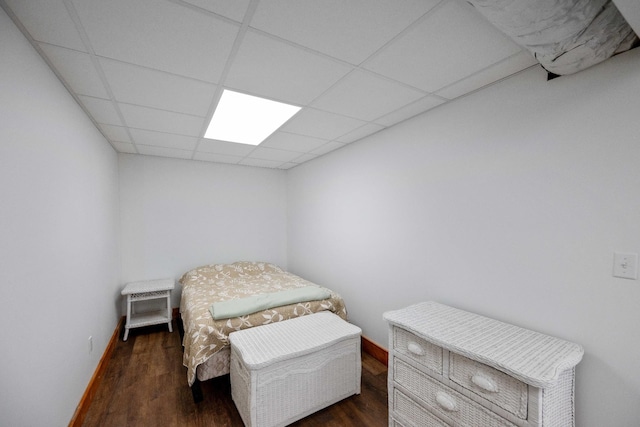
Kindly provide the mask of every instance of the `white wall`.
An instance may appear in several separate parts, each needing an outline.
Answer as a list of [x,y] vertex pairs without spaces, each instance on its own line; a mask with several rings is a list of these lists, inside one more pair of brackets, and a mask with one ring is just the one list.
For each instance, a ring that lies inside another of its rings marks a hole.
[[[168,277],[179,279],[184,272],[201,265],[248,260],[260,260],[274,263],[286,268],[286,198],[285,171],[261,168],[124,154],[120,154],[122,270],[122,282]],[[172,295],[173,306],[178,308],[181,289],[178,283]]]
[[346,301],[351,320],[362,327],[365,335],[387,347],[387,331],[381,313],[423,300],[435,300],[583,344],[586,354],[577,371],[577,425],[582,427],[637,426],[640,415],[640,281],[612,278],[613,251],[640,252],[640,96],[640,48],[586,71],[547,82],[543,71],[536,68],[288,171],[288,262],[290,271],[340,291]]
[[[4,12],[0,9],[0,277],[3,321],[0,330],[0,426],[61,426],[69,423],[116,325],[120,314],[116,302],[119,291],[118,224],[118,182],[117,155]],[[88,337],[93,336],[93,351],[89,352]]]

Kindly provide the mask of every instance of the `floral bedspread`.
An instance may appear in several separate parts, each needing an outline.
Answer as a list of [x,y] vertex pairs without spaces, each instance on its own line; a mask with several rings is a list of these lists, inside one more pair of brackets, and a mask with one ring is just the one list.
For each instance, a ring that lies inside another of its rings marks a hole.
[[185,332],[183,340],[184,351],[183,363],[187,370],[187,378],[190,386],[195,382],[196,368],[212,356],[229,345],[228,333],[239,330],[289,319],[325,310],[332,311],[346,320],[347,315],[345,306],[341,296],[330,290],[331,295],[329,299],[305,302],[278,307],[235,318],[214,320],[209,310],[210,305],[215,302],[306,286],[312,283],[283,270],[274,264],[255,262],[238,262],[231,264],[216,264],[199,267],[184,274],[180,280],[182,287],[182,295],[180,309]]

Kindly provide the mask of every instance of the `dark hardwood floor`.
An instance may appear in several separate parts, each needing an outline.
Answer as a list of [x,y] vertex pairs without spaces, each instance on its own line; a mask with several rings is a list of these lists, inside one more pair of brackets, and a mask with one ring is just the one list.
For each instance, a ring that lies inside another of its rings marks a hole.
[[[182,347],[174,319],[174,332],[169,333],[166,325],[132,329],[126,343],[119,339],[103,378],[84,420],[83,426],[155,426],[244,426],[231,398],[229,375],[201,383],[204,400],[198,404],[194,403],[191,392],[186,381],[186,369],[182,365]],[[360,395],[350,397],[293,424],[298,427],[327,426],[388,426],[386,379],[387,367],[363,352],[362,391]]]

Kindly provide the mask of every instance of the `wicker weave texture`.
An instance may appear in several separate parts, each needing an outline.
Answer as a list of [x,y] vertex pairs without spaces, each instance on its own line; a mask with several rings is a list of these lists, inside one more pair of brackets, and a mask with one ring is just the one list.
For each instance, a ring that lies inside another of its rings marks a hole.
[[442,374],[443,368],[443,349],[401,328],[393,328],[394,350],[402,354],[428,368],[438,373]]
[[[466,389],[470,390],[518,417],[522,419],[527,419],[528,387],[526,384],[490,367],[469,359],[465,357],[454,353],[450,353],[449,378]],[[495,391],[489,391],[479,386],[472,381],[478,377],[482,378],[489,384],[495,387]]]
[[258,369],[274,363],[280,360],[284,360],[314,352],[343,340],[360,337],[361,332],[360,328],[343,320],[338,316],[330,312],[321,312],[284,321],[231,333],[229,337],[231,346],[235,346],[241,356],[244,363],[252,369]]
[[[395,357],[393,373],[396,383],[407,390],[413,395],[419,397],[431,411],[443,419],[450,420],[452,425],[494,427],[515,427],[515,426],[459,393],[437,381],[424,373],[403,362]],[[455,401],[457,406],[455,410],[446,410],[438,401],[438,396],[444,395]]]
[[360,393],[361,366],[360,345],[360,329],[348,323],[331,313],[325,312],[237,332],[231,334],[231,381],[232,397],[245,424],[251,427],[266,427],[287,425],[351,395]]
[[433,302],[424,302],[403,309],[385,313],[384,318],[391,323],[412,331],[441,347],[498,369],[528,384],[541,388],[552,386],[563,371],[573,368],[582,358],[584,351],[580,345],[488,318]]
[[[430,302],[417,304],[402,310],[385,313],[384,317],[389,323],[389,380],[390,426],[401,425],[416,427],[445,425],[472,427],[514,426],[525,427],[575,427],[574,395],[575,365],[582,359],[583,349],[579,345],[439,304]],[[436,356],[438,347],[442,352],[442,371],[438,371],[439,365],[423,361],[427,349]],[[425,347],[424,341],[437,349]]]
[[543,426],[573,426],[575,422],[574,388],[575,380],[575,376],[574,369],[570,369],[563,372],[555,385],[543,390],[542,405],[543,410],[542,415]]
[[153,292],[157,292],[169,290],[173,290],[175,285],[175,279],[156,279],[158,280],[153,280],[134,282],[127,283],[121,292],[122,295],[136,294]]
[[[394,410],[396,414],[401,414],[407,421],[408,425],[424,427],[448,427],[445,423],[433,415],[424,408],[419,405],[397,389],[394,389]],[[394,426],[401,425],[405,425],[399,423],[395,420],[391,419],[392,421],[390,424]]]

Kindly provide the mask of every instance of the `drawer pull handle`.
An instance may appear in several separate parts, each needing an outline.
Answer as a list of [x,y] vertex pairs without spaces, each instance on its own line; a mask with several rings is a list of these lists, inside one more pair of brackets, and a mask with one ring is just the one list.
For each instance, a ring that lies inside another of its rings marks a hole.
[[495,382],[491,379],[481,374],[476,374],[472,376],[471,381],[477,386],[485,391],[493,393],[498,392],[498,388]]
[[458,406],[454,398],[448,394],[443,392],[436,392],[436,401],[441,407],[447,411],[451,412],[455,412],[459,410]]
[[416,355],[423,356],[425,353],[424,349],[417,343],[412,341],[410,341],[407,347],[408,351]]

